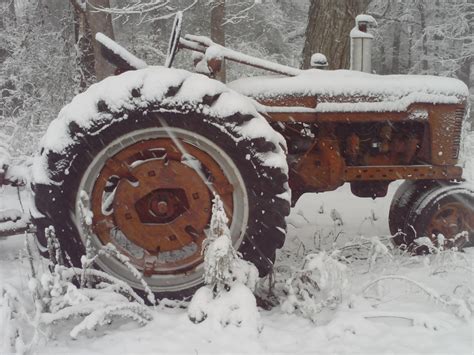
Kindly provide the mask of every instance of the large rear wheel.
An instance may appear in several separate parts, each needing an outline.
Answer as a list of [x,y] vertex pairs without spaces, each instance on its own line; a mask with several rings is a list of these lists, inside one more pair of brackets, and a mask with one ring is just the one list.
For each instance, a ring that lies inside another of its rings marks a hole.
[[[187,106],[184,113],[177,109],[163,110],[160,102],[154,101],[113,112],[111,120],[97,122],[92,129],[82,130],[75,126],[71,133],[73,144],[60,153],[45,149],[42,155],[48,166],[47,173],[56,182],[51,184],[36,184],[36,205],[47,218],[37,223],[42,226],[49,224],[54,226],[63,251],[75,266],[79,266],[89,229],[81,220],[80,201],[85,192],[89,198],[90,209],[93,213],[91,242],[96,249],[108,243],[114,244],[144,276],[151,289],[160,297],[182,298],[190,295],[203,281],[202,245],[211,217],[211,205],[214,192],[222,197],[228,217],[233,244],[247,260],[252,261],[263,276],[271,270],[277,248],[284,244],[285,218],[289,211],[286,168],[267,162],[285,158],[283,148],[266,133],[259,137],[244,136],[242,128],[252,120],[258,121],[260,125],[268,125],[262,116],[237,113],[224,117],[214,117]],[[125,281],[139,291],[142,287],[130,271],[114,258],[100,257],[96,260],[99,268]],[[39,228],[38,238],[44,243],[43,228]],[[213,96],[213,103],[226,97]]]

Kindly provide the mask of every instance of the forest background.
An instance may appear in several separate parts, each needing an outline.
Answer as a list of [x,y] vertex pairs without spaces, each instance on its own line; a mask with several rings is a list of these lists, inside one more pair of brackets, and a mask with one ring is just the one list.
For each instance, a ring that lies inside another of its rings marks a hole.
[[[371,14],[379,24],[370,31],[375,35],[372,58],[373,73],[382,74],[431,74],[458,78],[467,84],[470,90],[470,102],[474,97],[474,4],[469,0],[190,0],[139,0],[135,1],[111,0],[0,0],[0,148],[17,157],[34,154],[39,139],[49,123],[72,97],[96,81],[110,74],[113,70],[95,53],[94,32],[104,32],[150,65],[164,64],[174,14],[178,11],[184,11],[183,33],[211,36],[216,42],[247,54],[297,67],[307,68],[312,53],[321,52],[327,56],[331,69],[349,69],[349,33],[354,24],[354,17],[360,13]],[[257,69],[226,63],[226,80],[230,81],[240,77],[260,74]],[[192,69],[191,55],[179,53],[174,66],[187,69]],[[472,111],[469,120],[472,127]]]

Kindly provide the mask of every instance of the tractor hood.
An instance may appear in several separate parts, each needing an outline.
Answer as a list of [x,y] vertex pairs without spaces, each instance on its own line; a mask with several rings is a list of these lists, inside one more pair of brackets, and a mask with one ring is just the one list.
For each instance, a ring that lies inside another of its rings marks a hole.
[[[291,106],[295,110],[298,105],[319,112],[369,112],[406,111],[411,104],[418,103],[447,104],[458,104],[466,101],[468,94],[468,87],[460,80],[449,78],[432,76],[412,75],[379,75],[347,70],[340,70],[330,71],[309,69],[294,77],[272,76],[264,76],[239,79],[228,84],[230,88],[244,95],[249,96],[268,106]],[[314,98],[301,104],[293,104],[295,98],[306,98]]]

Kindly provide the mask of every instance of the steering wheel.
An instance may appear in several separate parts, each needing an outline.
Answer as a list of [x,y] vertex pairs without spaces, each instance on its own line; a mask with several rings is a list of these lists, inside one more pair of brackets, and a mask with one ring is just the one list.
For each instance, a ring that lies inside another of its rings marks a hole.
[[178,49],[179,42],[181,31],[182,16],[182,12],[178,11],[174,19],[172,30],[169,42],[166,59],[165,63],[165,67],[171,67]]

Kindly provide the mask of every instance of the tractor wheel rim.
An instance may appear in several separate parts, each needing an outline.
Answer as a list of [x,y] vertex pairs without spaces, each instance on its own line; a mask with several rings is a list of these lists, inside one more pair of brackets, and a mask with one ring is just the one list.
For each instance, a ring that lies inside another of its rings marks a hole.
[[[116,246],[144,276],[151,289],[156,292],[172,292],[193,287],[201,283],[203,272],[202,243],[205,238],[205,230],[211,218],[212,190],[220,195],[230,221],[231,237],[236,248],[241,244],[248,220],[248,205],[246,188],[242,177],[232,160],[221,148],[205,137],[179,128],[167,127],[155,127],[129,133],[120,137],[101,151],[89,166],[81,181],[79,191],[85,191],[90,198],[90,208],[94,215],[91,240],[96,249],[110,242]],[[126,267],[112,258],[98,258],[97,263],[104,270],[138,288],[142,288],[138,281]],[[87,231],[82,229],[80,221],[76,220],[84,243]],[[76,219],[80,214],[76,203]],[[179,149],[175,143],[175,139],[179,141]]]
[[[433,215],[429,223],[427,230],[427,234],[437,246],[438,242],[437,236],[441,234],[445,237],[445,246],[453,246],[457,245],[455,238],[460,237],[463,232],[467,232],[469,236],[474,231],[474,209],[461,202],[453,202],[442,205]],[[461,244],[465,243],[465,237],[464,239]]]

